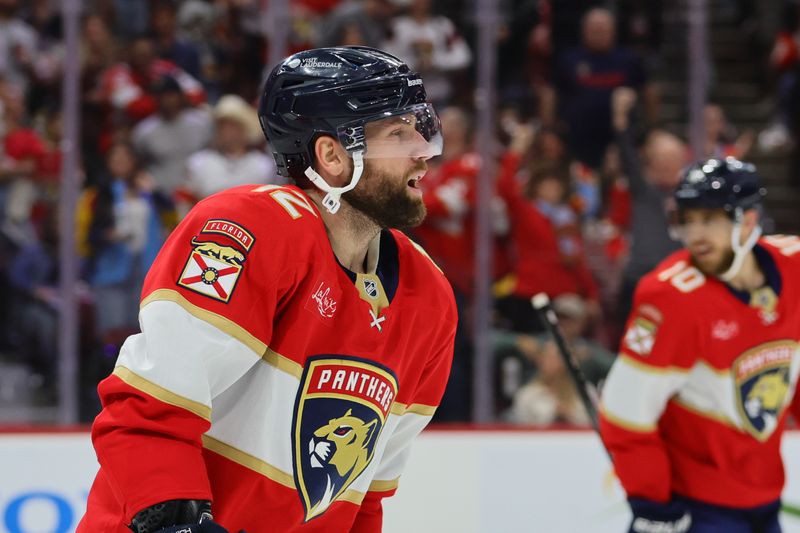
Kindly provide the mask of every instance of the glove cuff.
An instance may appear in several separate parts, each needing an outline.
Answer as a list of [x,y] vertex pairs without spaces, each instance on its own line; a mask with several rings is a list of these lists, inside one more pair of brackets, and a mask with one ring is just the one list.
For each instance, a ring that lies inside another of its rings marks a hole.
[[631,529],[631,533],[687,533],[691,525],[691,516],[686,506],[682,502],[672,501],[664,503],[637,498],[630,498],[629,501],[634,517]]
[[133,518],[131,523],[128,527],[135,533],[153,533],[165,528],[181,524],[195,524],[203,520],[211,520],[211,502],[203,500],[169,500],[146,508],[138,512]]

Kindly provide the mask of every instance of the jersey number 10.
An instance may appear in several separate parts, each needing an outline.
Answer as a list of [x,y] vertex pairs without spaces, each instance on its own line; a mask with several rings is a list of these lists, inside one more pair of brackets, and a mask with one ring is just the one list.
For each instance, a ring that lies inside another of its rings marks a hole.
[[692,291],[703,285],[705,281],[705,277],[700,270],[695,267],[690,265],[685,261],[680,261],[658,274],[658,279],[663,282],[670,281],[673,286],[682,292],[687,293]]

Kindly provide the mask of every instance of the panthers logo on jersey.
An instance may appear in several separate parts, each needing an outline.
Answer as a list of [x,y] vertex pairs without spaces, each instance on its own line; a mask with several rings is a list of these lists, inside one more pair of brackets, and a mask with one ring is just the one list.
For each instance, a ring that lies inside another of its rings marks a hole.
[[776,429],[790,398],[791,384],[791,368],[792,360],[799,347],[795,341],[786,340],[768,343],[749,350],[737,359],[732,368],[736,384],[737,404],[746,430],[760,441],[766,441]]
[[336,499],[347,499],[346,491],[372,461],[378,439],[398,390],[396,377],[390,371],[371,362],[349,357],[332,355],[309,358],[298,393],[293,428],[293,445],[295,482],[305,510],[305,522],[323,514]]

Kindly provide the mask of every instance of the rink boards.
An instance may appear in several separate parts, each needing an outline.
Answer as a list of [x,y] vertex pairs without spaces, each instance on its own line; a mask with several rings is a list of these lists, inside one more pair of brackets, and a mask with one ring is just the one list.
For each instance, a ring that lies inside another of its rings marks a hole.
[[[586,533],[619,533],[624,530],[628,517],[622,492],[611,471],[610,465],[597,437],[589,431],[478,431],[472,430],[444,431],[432,430],[424,433],[414,447],[411,460],[396,497],[385,502],[384,533]],[[85,507],[85,498],[97,467],[88,433],[0,433],[0,533],[67,533],[73,531]],[[789,432],[784,439],[783,450],[788,472],[788,481],[784,496],[785,502],[800,508],[800,432]],[[800,519],[786,514],[783,519],[785,533],[800,533]]]

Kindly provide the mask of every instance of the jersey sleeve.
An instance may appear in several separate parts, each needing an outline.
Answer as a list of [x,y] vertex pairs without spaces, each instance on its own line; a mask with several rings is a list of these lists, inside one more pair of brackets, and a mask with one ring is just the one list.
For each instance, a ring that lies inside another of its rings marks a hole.
[[241,197],[219,196],[200,203],[174,231],[160,253],[146,279],[140,313],[141,333],[130,337],[122,347],[114,372],[98,386],[103,408],[93,425],[92,438],[100,464],[128,523],[136,512],[153,504],[172,499],[213,499],[201,454],[201,437],[210,427],[213,399],[248,371],[265,352],[272,333],[272,317],[278,312],[280,296],[288,291],[292,283],[291,261],[274,261],[285,254],[279,226],[268,232],[256,230],[271,227],[256,217],[269,218],[268,210],[242,202]]
[[699,331],[686,308],[685,297],[668,282],[654,278],[645,278],[638,288],[634,300],[634,306],[621,345],[621,351],[610,372],[602,393],[600,428],[603,440],[611,455],[618,476],[629,497],[642,498],[659,502],[668,502],[671,494],[670,465],[664,444],[659,434],[658,422],[669,400],[687,380],[700,340]]

